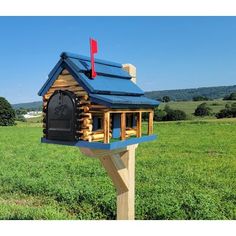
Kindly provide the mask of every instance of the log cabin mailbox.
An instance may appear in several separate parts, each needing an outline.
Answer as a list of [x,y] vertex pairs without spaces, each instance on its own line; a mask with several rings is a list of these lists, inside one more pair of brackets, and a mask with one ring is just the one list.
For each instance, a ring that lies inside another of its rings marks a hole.
[[[43,97],[43,135],[41,142],[46,143],[76,146],[86,155],[99,158],[102,164],[111,178],[117,190],[117,219],[134,219],[134,208],[135,150],[139,143],[153,140],[157,137],[153,133],[153,114],[154,107],[158,105],[157,101],[146,98],[143,91],[136,84],[136,71],[135,67],[129,64],[122,65],[117,63],[101,60],[95,60],[96,77],[92,79],[91,72],[92,63],[89,57],[82,56],[69,53],[62,53],[59,61],[50,73],[48,79],[39,92],[39,95]],[[142,117],[143,113],[148,113],[148,123],[146,132],[142,132]]]

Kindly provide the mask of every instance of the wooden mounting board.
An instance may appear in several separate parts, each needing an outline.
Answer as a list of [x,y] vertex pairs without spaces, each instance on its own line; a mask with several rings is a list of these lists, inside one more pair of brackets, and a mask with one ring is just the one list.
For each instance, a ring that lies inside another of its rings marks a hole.
[[125,148],[112,151],[101,150],[97,150],[86,148],[80,148],[81,152],[87,156],[99,158],[103,166],[107,172],[113,183],[117,191],[117,220],[135,220],[135,150],[138,145],[130,145]]

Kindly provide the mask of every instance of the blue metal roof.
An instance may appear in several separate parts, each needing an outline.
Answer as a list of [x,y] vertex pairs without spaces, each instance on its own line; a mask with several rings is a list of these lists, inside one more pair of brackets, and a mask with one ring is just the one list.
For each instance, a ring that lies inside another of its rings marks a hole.
[[[62,52],[60,56],[64,59],[69,58],[74,58],[79,60],[84,61],[90,62],[91,58],[86,56],[76,54],[67,52]],[[95,63],[111,66],[118,67],[122,67],[122,64],[114,62],[98,59],[96,57]]]
[[105,105],[112,108],[133,108],[138,107],[136,108],[143,107],[151,107],[159,105],[160,103],[154,100],[148,98],[144,96],[130,96],[112,95],[94,94],[90,94],[90,97],[91,101],[97,103]]
[[90,78],[88,73],[91,68],[90,58],[83,56],[65,52],[61,54],[61,58],[50,73],[46,82],[40,90],[38,94],[41,96],[45,95],[59,75],[63,69],[67,69],[75,79],[88,93],[94,100],[98,102],[99,100],[101,104],[105,104],[110,107],[116,107],[126,106],[135,107],[139,105],[146,106],[155,106],[159,104],[159,103],[153,100],[143,97],[144,93],[136,84],[132,82],[129,73],[124,70],[123,69],[121,64],[113,62],[97,59],[95,61],[95,67],[97,74],[95,79]]
[[[95,61],[95,66],[97,74],[126,79],[130,79],[130,75],[124,70],[122,69],[122,65],[117,63],[112,63],[108,64],[109,62],[97,59]],[[81,56],[75,57],[74,54],[62,53],[62,58],[64,58],[68,62],[72,62],[79,70],[88,71],[91,69],[91,65],[90,58],[83,56]]]

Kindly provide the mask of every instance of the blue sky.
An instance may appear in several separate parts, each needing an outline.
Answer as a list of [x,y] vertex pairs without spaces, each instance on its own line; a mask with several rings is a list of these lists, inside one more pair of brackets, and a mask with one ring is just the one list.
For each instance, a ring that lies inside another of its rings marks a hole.
[[137,68],[137,82],[144,91],[228,85],[236,85],[236,17],[0,17],[0,61],[1,65],[0,82],[0,96],[4,96],[12,103],[35,101],[42,99],[36,94],[47,78],[49,72],[59,59],[61,51],[67,51],[89,56],[89,37],[97,38],[99,50],[97,58],[123,63],[133,63]]

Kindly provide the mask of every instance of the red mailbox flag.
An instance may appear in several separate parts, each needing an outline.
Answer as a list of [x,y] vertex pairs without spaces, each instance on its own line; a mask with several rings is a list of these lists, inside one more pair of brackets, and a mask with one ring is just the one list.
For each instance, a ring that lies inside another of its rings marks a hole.
[[97,74],[95,70],[94,56],[95,52],[96,54],[98,50],[97,45],[97,41],[91,38],[90,39],[90,46],[91,62],[91,77],[94,78],[98,75]]

